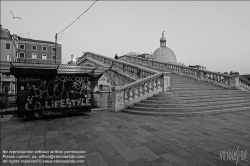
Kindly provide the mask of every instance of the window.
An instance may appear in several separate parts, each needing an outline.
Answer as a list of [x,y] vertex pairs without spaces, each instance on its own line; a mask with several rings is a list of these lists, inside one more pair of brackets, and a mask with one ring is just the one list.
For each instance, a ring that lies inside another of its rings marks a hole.
[[6,55],[6,61],[11,61],[11,56],[10,55]]
[[53,60],[55,60],[55,55],[52,55]]
[[47,55],[45,54],[43,54],[42,57],[42,59],[47,59]]
[[19,47],[22,51],[23,50],[25,49],[25,45],[24,44],[20,44]]
[[6,43],[6,49],[9,50],[11,49],[11,47],[10,43]]
[[47,51],[47,47],[46,46],[42,46],[42,51]]
[[20,58],[25,58],[25,53],[24,52],[20,52],[19,55]]
[[52,47],[52,52],[55,52],[55,47]]
[[32,57],[33,59],[37,59],[37,54],[36,53],[32,53]]
[[32,50],[36,51],[37,50],[37,46],[36,45],[32,45]]

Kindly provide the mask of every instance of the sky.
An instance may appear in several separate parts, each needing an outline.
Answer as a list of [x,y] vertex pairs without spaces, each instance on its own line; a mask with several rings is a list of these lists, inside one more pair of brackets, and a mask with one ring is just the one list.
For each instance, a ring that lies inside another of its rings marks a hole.
[[[109,1],[99,0],[71,26],[58,35],[58,43],[62,45],[62,63],[70,62],[72,53],[76,57],[82,56],[83,52],[92,52],[109,57],[114,58],[115,54],[122,56],[129,52],[148,53],[153,53],[156,49],[160,47],[160,38],[165,30],[166,46],[172,49],[177,57],[177,61],[189,65],[201,65],[206,66],[208,70],[219,72],[225,72],[236,71],[242,74],[250,74],[250,1]],[[1,1],[1,21],[2,27],[9,30],[11,34],[15,34],[38,40],[55,41],[55,34],[61,31],[65,28],[83,13],[95,1]],[[23,19],[13,19],[10,10],[12,11],[14,15]]]

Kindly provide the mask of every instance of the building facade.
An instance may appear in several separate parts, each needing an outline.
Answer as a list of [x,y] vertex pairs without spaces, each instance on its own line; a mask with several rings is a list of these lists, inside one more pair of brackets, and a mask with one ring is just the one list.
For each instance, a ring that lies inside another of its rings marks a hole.
[[[7,29],[2,28],[2,24],[1,27],[1,33],[0,37],[1,49],[1,58],[0,60],[3,61],[15,62],[16,61],[16,57],[17,47],[13,37],[10,33],[11,32]],[[0,73],[0,93],[4,94],[7,90],[9,94],[14,94],[15,92],[15,83],[16,81],[14,76],[7,73]]]
[[[60,64],[62,63],[61,46],[60,44],[56,44],[53,42],[47,41],[37,40],[26,38],[19,38],[18,43],[18,49],[17,62],[32,63],[56,64]],[[56,53],[56,57],[55,55]],[[56,62],[55,60],[56,58]]]

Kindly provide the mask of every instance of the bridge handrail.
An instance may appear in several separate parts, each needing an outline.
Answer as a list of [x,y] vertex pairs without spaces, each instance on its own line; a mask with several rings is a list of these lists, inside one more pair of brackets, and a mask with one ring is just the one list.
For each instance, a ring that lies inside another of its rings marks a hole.
[[94,60],[103,64],[103,66],[107,67],[111,67],[111,65],[113,69],[119,70],[124,73],[127,74],[128,74],[138,79],[144,78],[154,74],[158,72],[153,70],[137,65],[139,66],[136,66],[125,61],[118,60],[94,53],[90,52],[86,52],[86,54],[81,57],[76,63],[76,65],[79,65],[86,60],[86,59],[91,58]]
[[240,86],[250,91],[250,81],[243,77],[244,76],[239,76],[239,78]]
[[[237,78],[241,80],[242,81],[238,81],[238,83],[241,82],[245,84],[249,85],[246,81],[242,80],[240,76],[236,74],[231,75],[220,73],[204,70],[194,68],[180,65],[176,64],[160,62],[158,61],[141,58],[127,55],[124,56],[119,59],[121,59],[138,63],[144,64],[145,65],[163,70],[170,70],[177,73],[186,75],[194,78],[199,79],[205,80],[227,88],[231,88],[237,86]],[[243,85],[238,85],[241,86]]]
[[153,94],[157,94],[160,92],[166,92],[169,90],[170,84],[170,72],[164,72],[162,73],[157,73],[153,75],[146,78],[141,79],[124,86],[116,86],[111,88],[112,90],[112,94],[113,98],[112,103],[112,110],[115,111],[120,111],[126,109],[128,106],[145,99],[148,97],[155,95]]
[[136,81],[126,85],[122,87],[123,88],[119,90],[126,90],[130,88],[146,82],[150,80],[152,80],[161,76],[162,76],[162,73],[157,73],[155,74],[142,79]]

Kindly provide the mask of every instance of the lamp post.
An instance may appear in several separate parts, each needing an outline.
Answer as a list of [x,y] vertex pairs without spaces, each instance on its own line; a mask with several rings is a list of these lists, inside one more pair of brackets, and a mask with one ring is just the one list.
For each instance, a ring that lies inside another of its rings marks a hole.
[[56,58],[57,54],[56,56],[57,44],[57,32],[55,35],[55,65],[56,63]]

